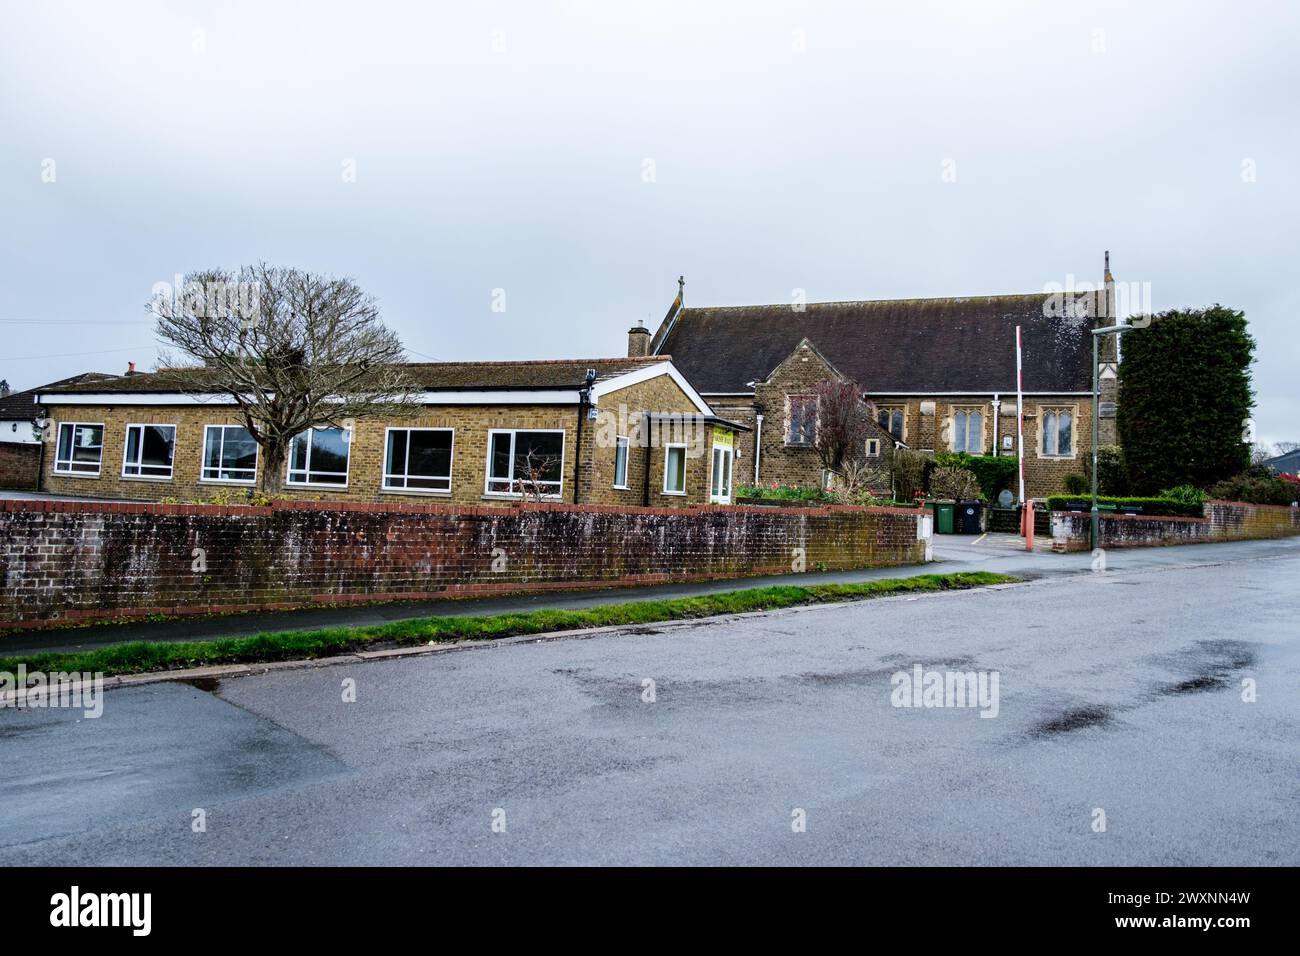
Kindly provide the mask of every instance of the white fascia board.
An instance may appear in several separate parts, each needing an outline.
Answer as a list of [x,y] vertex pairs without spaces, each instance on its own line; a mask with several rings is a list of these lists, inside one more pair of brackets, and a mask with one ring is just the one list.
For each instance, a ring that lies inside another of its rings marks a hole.
[[[415,392],[411,394],[420,405],[528,405],[545,404],[576,405],[580,399],[578,390],[478,390]],[[211,394],[193,395],[177,393],[48,393],[38,399],[40,404],[49,405],[157,406],[202,405],[232,406],[236,404],[230,394]]]
[[[996,391],[964,391],[942,392],[873,392],[868,390],[865,394],[870,397],[917,397],[932,396],[936,397],[959,396],[990,396],[996,394],[1013,394],[1017,391],[1013,388]],[[1020,394],[1027,396],[1092,396],[1092,391],[1025,391]]]
[[175,406],[180,405],[236,405],[234,398],[228,394],[137,393],[46,393],[37,397],[38,404],[53,405],[151,406],[160,405]]
[[529,390],[440,391],[413,393],[419,403],[427,405],[476,405],[480,404],[507,405],[577,405],[580,399],[579,389]]
[[669,361],[663,361],[612,378],[596,384],[592,389],[592,400],[598,400],[600,396],[667,374],[683,391],[701,414],[714,415],[713,411],[680,371]]

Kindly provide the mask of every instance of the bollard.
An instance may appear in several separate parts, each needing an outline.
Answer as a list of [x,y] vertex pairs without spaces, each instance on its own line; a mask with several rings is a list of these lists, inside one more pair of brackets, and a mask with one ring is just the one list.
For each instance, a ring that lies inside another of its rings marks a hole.
[[1028,499],[1022,509],[1022,535],[1026,541],[1026,550],[1032,552],[1034,548],[1034,499]]

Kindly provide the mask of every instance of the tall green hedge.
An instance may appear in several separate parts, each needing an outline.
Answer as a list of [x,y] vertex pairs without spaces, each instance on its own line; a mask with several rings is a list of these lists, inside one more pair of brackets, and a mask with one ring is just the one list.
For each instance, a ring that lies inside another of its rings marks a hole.
[[1163,488],[1186,484],[1202,488],[1243,471],[1249,463],[1249,445],[1243,442],[1243,429],[1252,407],[1250,369],[1255,347],[1243,312],[1217,305],[1201,310],[1169,311],[1153,317],[1150,326],[1124,334],[1117,422],[1131,493],[1152,494]]

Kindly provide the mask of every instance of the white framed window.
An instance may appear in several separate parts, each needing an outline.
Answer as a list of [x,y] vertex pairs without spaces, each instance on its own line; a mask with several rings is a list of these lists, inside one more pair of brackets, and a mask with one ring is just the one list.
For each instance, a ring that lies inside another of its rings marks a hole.
[[206,425],[205,429],[201,481],[251,484],[255,480],[258,455],[258,445],[244,425]]
[[560,497],[562,490],[565,432],[561,429],[534,430],[516,429],[489,429],[487,470],[484,495]]
[[628,474],[629,440],[628,436],[616,436],[613,486],[615,489],[626,490],[628,486]]
[[451,480],[454,434],[451,428],[390,428],[386,428],[385,454],[382,486],[384,490],[435,492],[451,492]]
[[905,441],[905,406],[879,406],[877,410],[877,422],[898,441]]
[[122,477],[139,478],[170,479],[172,476],[176,429],[176,425],[138,424],[128,424],[126,429],[122,468]]
[[102,458],[104,427],[102,423],[87,423],[65,422],[58,426],[55,466],[55,474],[77,475],[99,477]]
[[875,458],[880,456],[880,439],[876,438],[871,438],[866,440],[865,455],[870,458]]
[[1074,453],[1074,407],[1062,407],[1060,408],[1046,408],[1042,410],[1041,439],[1040,445],[1042,457],[1072,457]]
[[351,437],[349,430],[338,427],[310,427],[293,438],[290,445],[288,483],[294,485],[316,485],[332,487],[347,487]]
[[683,444],[670,444],[665,446],[663,495],[682,495],[686,494],[685,478],[687,453],[687,446]]
[[788,395],[787,399],[788,403],[788,417],[786,437],[786,444],[792,446],[811,446],[815,443],[818,412],[818,400],[816,395]]
[[983,437],[984,413],[981,407],[954,408],[950,447],[953,452],[967,452],[971,454],[982,454],[984,446]]

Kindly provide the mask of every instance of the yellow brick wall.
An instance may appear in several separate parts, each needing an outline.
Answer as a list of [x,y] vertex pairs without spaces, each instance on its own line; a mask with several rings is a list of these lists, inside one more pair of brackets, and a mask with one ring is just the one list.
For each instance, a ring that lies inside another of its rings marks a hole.
[[[565,434],[562,501],[573,502],[578,407],[574,406],[481,406],[426,406],[411,418],[353,421],[347,487],[285,485],[284,495],[307,499],[362,501],[415,501],[473,503],[505,503],[510,500],[484,495],[489,429],[502,428],[564,429]],[[227,406],[50,406],[42,489],[50,493],[115,499],[200,502],[250,486],[200,480],[203,437],[205,425],[242,424],[241,418]],[[382,491],[381,487],[385,429],[389,427],[448,427],[454,429],[451,492]],[[583,421],[581,503],[642,505],[645,448],[630,448],[627,491],[612,489],[615,447],[603,443],[602,421]],[[127,478],[120,473],[128,424],[167,424],[177,426],[172,479]],[[660,376],[600,397],[601,416],[622,414],[625,422],[640,422],[645,411],[660,413],[695,412],[688,398],[668,376]],[[58,424],[72,421],[105,425],[100,476],[90,477],[54,474]],[[708,502],[709,458],[702,440],[693,442],[688,454],[687,493],[684,497],[662,494],[663,449],[652,448],[650,506],[675,507]],[[264,464],[259,450],[258,477]]]

